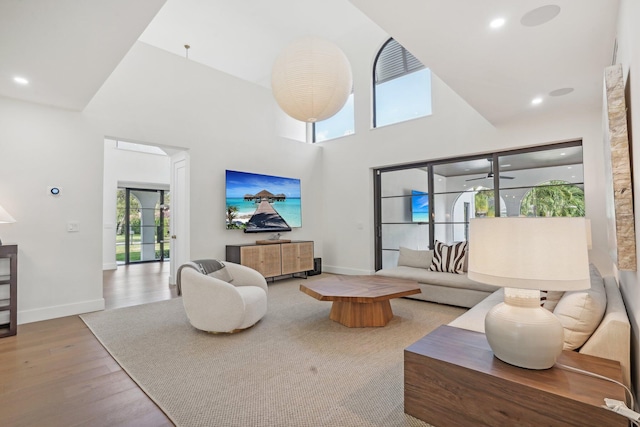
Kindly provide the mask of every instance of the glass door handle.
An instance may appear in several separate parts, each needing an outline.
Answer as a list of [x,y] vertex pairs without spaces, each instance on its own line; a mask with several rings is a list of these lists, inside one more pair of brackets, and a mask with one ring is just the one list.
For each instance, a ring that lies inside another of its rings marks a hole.
[[176,235],[171,235],[171,239],[176,239],[177,238]]

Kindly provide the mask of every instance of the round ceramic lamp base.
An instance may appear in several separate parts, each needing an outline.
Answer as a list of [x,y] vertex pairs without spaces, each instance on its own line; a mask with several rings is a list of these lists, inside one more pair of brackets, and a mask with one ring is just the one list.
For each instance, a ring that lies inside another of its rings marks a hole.
[[539,291],[505,288],[505,302],[497,305],[488,312],[485,319],[485,333],[488,341],[496,357],[505,362],[519,367],[531,369],[547,369],[553,366],[563,348],[564,332],[560,321],[549,311],[540,306]]

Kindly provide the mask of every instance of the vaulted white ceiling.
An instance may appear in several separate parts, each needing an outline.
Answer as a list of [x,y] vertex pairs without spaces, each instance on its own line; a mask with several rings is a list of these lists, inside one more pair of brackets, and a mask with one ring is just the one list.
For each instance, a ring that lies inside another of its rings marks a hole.
[[[586,2],[578,0],[393,0],[350,0],[361,10],[410,51],[472,106],[493,124],[498,125],[515,118],[521,119],[542,114],[553,115],[601,108],[603,69],[612,63],[618,8],[618,0],[590,0]],[[546,11],[555,9],[549,5],[559,6],[559,14],[546,23],[531,26],[529,21],[536,21],[536,11],[522,22],[526,14],[544,6],[538,15],[541,19]],[[488,25],[496,18],[503,18],[506,22],[501,28],[493,29]],[[561,96],[553,96],[551,92],[566,88],[574,89],[571,93]],[[539,96],[541,104],[532,105],[531,101]]]
[[[373,21],[407,48],[486,118],[496,125],[539,115],[598,109],[602,103],[602,70],[612,61],[618,0],[546,0],[350,0],[251,0],[235,1],[211,0],[108,0],[3,0],[0,4],[0,95],[81,111],[135,42],[139,40],[182,56],[186,55],[185,44],[190,44],[189,58],[260,85],[268,86],[272,63],[279,52],[292,40],[303,35],[317,35],[334,41]],[[527,12],[549,4],[557,5],[561,12],[551,21],[535,26],[522,25],[521,19]],[[506,24],[493,31],[487,26],[495,17],[503,17]],[[29,78],[29,86],[18,86],[12,79],[18,75]],[[551,91],[572,87],[572,92],[563,96],[550,96]],[[542,97],[542,104],[530,105],[533,97]]]
[[[127,0],[89,1],[79,0],[1,0],[0,5],[0,95],[32,102],[81,111],[92,98],[134,43],[166,0],[131,1]],[[16,76],[27,79],[30,84],[23,86],[13,82]]]
[[270,87],[271,68],[276,57],[290,42],[302,36],[317,35],[334,42],[365,23],[371,25],[370,19],[346,0],[324,0],[320,1],[300,0],[247,0],[239,1],[217,0],[169,0],[140,37],[141,41],[182,56],[186,55],[185,44],[189,45],[189,59],[266,87]]

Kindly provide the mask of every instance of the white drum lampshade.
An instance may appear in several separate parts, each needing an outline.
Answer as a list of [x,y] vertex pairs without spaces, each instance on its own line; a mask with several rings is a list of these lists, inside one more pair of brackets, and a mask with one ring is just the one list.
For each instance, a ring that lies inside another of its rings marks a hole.
[[564,329],[554,314],[540,306],[540,290],[555,291],[565,291],[586,289],[590,288],[590,275],[588,263],[586,223],[584,218],[555,217],[549,218],[506,217],[472,219],[470,223],[468,278],[479,282],[505,287],[505,301],[493,307],[487,314],[485,320],[485,334],[495,356],[504,362],[527,369],[546,369],[552,367],[563,348]]
[[316,37],[304,37],[293,42],[278,56],[273,66],[271,82],[273,94],[277,102],[284,112],[295,119],[311,123],[327,119],[337,113],[344,105],[352,90],[352,74],[349,62],[345,54],[334,44],[326,40]]

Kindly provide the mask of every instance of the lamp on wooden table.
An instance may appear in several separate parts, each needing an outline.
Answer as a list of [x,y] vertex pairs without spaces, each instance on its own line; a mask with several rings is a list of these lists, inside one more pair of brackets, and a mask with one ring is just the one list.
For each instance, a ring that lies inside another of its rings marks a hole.
[[590,285],[590,276],[588,263],[586,226],[584,218],[556,217],[535,218],[517,217],[500,218],[478,218],[470,221],[468,278],[479,282],[504,287],[504,302],[497,305],[488,312],[485,319],[485,334],[495,356],[506,363],[529,369],[546,369],[552,367],[563,348],[564,332],[560,321],[540,304],[540,290],[551,291],[564,291],[588,289]]
[[[12,223],[16,222],[16,221],[1,205],[0,208],[0,224],[3,223]],[[2,241],[0,239],[0,245],[2,245]]]

